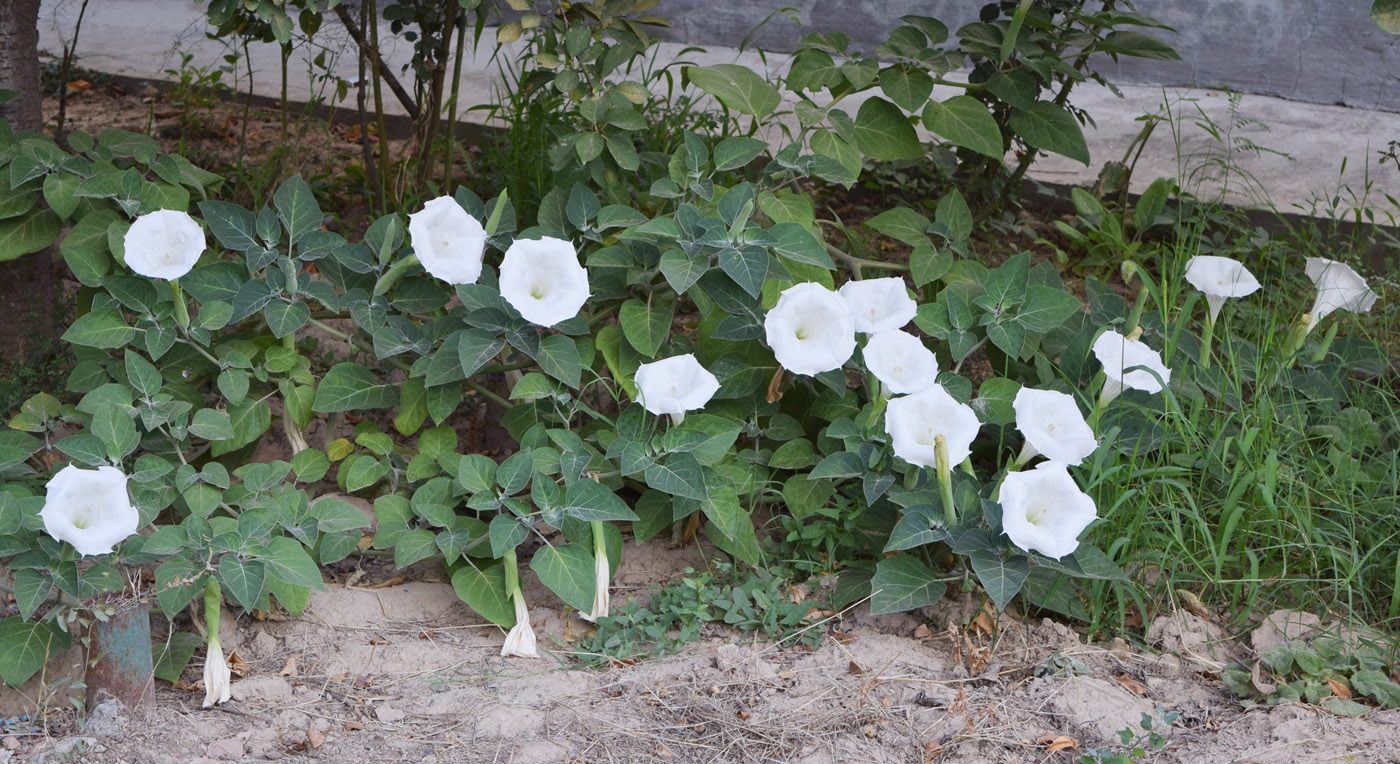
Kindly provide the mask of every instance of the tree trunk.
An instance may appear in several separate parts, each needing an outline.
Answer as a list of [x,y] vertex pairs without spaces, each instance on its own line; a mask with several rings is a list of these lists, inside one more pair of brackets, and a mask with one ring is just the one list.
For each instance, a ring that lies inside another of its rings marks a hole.
[[[59,318],[55,309],[59,299],[54,273],[54,249],[0,262],[0,314],[6,318],[0,322],[0,378],[15,379],[17,369],[35,365],[51,348]],[[15,91],[19,97],[0,104],[0,118],[7,120],[15,131],[39,131],[43,129],[37,28],[40,0],[0,0],[0,79],[0,88]],[[30,391],[5,391],[12,395]],[[44,386],[51,384],[51,380],[42,380]]]

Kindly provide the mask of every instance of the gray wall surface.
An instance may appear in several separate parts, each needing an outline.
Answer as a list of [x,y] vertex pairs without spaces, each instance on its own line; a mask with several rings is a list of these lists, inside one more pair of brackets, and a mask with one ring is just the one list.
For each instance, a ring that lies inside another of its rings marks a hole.
[[[1382,32],[1369,18],[1370,0],[1138,0],[1136,9],[1175,28],[1176,32],[1157,31],[1182,54],[1182,62],[1123,58],[1118,65],[1106,59],[1099,66],[1111,80],[1135,83],[1216,87],[1311,102],[1400,112],[1400,37]],[[709,0],[662,0],[655,12],[671,19],[674,27],[659,36],[700,45],[736,45],[774,10],[792,5],[803,22],[801,28],[791,20],[792,13],[777,13],[754,39],[764,50],[787,51],[809,32],[841,31],[854,39],[854,48],[870,54],[903,14],[915,13],[940,18],[952,31],[976,19],[982,3],[975,0],[754,0],[720,3]]]

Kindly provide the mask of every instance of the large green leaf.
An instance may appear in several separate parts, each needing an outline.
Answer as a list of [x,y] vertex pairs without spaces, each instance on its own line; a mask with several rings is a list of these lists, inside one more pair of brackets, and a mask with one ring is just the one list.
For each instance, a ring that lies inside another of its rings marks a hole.
[[777,88],[748,67],[730,64],[721,64],[707,67],[686,67],[685,74],[697,87],[716,98],[727,108],[761,119],[775,110],[781,104],[781,95]]
[[663,462],[654,463],[645,468],[644,475],[647,483],[650,487],[672,495],[703,501],[706,495],[704,477],[701,466],[693,453],[674,453]]
[[324,413],[340,412],[362,409],[379,409],[393,407],[399,400],[398,386],[377,380],[367,368],[352,362],[342,362],[334,366],[327,372],[317,390],[312,407],[314,411]]
[[284,181],[274,194],[274,202],[278,215],[289,234],[290,241],[294,244],[299,243],[306,234],[321,227],[322,213],[310,187],[299,174]]
[[285,536],[272,539],[268,544],[263,558],[269,577],[275,577],[288,584],[324,590],[320,569],[302,544],[294,539]]
[[929,102],[921,114],[926,128],[954,144],[990,157],[1000,162],[1003,158],[1004,151],[1003,138],[998,125],[985,104],[971,96],[959,95],[942,102]]
[[78,318],[62,335],[63,340],[72,344],[103,349],[113,349],[121,347],[131,341],[136,336],[136,330],[126,324],[120,312],[114,308],[102,308],[88,313]]
[[716,171],[723,171],[741,168],[768,149],[767,142],[752,138],[737,136],[724,139],[713,149],[713,159]]
[[544,546],[537,551],[529,564],[540,580],[566,604],[582,612],[591,612],[596,589],[595,562],[592,556],[583,546],[576,544],[567,544],[559,546]]
[[871,612],[877,614],[907,611],[934,604],[941,598],[946,590],[946,584],[937,580],[935,574],[924,564],[911,554],[902,554],[880,560],[877,564],[875,574],[871,582]]
[[35,211],[23,216],[0,221],[0,261],[11,260],[26,254],[39,251],[52,244],[59,236],[62,226],[60,219],[50,210],[45,209]]
[[914,68],[907,69],[901,66],[892,66],[881,71],[879,77],[881,90],[898,106],[909,112],[917,112],[923,107],[931,94],[934,84],[933,78],[920,69]]
[[256,230],[254,214],[240,206],[227,202],[211,200],[199,203],[199,209],[210,231],[224,248],[244,253],[256,246]]
[[218,579],[233,600],[248,611],[254,609],[263,590],[265,575],[265,564],[258,560],[240,560],[235,554],[224,554],[220,559],[218,566]]
[[46,622],[31,622],[19,617],[11,617],[0,621],[0,678],[11,687],[18,687],[24,684],[48,662],[49,658],[68,647],[71,639],[68,632],[60,630]]
[[1083,163],[1087,166],[1090,162],[1090,154],[1080,124],[1064,107],[1049,101],[1038,101],[1030,111],[1013,109],[1009,124],[1012,130],[1024,140],[1029,146],[1065,156]]
[[929,238],[926,232],[930,222],[926,217],[911,209],[904,207],[894,207],[866,220],[865,224],[873,228],[886,236],[911,246],[929,245]]
[[873,97],[864,102],[857,113],[854,128],[854,142],[863,155],[873,159],[887,161],[919,158],[924,152],[913,126],[903,112],[894,104],[881,98]]
[[1109,33],[1093,47],[1099,52],[1160,60],[1181,60],[1180,55],[1170,44],[1143,32],[1131,30],[1117,30]]
[[563,512],[582,521],[639,521],[638,516],[611,490],[594,480],[580,479],[570,484],[565,494]]
[[632,298],[623,303],[619,310],[619,321],[625,338],[644,358],[651,359],[655,357],[661,346],[669,335],[673,318],[672,306],[659,304],[659,299],[646,302],[636,298]]
[[513,607],[506,593],[505,587],[504,566],[497,564],[479,570],[469,565],[465,566],[453,573],[451,581],[454,590],[462,601],[478,614],[503,628],[509,629],[515,625],[515,616]]
[[992,549],[978,549],[972,551],[969,556],[974,571],[987,594],[993,601],[999,613],[1020,590],[1030,573],[1029,562],[1025,555],[1016,554],[1007,559],[1003,559],[999,551]]
[[573,388],[578,388],[582,373],[582,364],[576,343],[568,336],[557,334],[542,338],[537,359],[543,372]]

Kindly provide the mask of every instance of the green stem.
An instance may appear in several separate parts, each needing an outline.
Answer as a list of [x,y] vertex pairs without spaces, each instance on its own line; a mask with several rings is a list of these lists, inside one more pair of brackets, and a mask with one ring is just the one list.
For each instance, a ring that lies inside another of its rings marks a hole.
[[178,283],[178,279],[171,279],[169,283],[174,303],[175,316],[178,325],[183,331],[189,328],[190,320],[188,311],[188,307],[184,299],[182,290]]
[[464,383],[483,397],[503,408],[508,410],[514,406],[512,403],[472,380],[467,378]]
[[1200,364],[1203,369],[1209,369],[1211,365],[1211,349],[1215,325],[1215,321],[1208,315],[1205,324],[1205,328],[1202,340],[1200,354]]
[[212,575],[206,583],[204,598],[204,616],[209,642],[214,644],[219,642],[219,629],[221,614],[221,596],[220,587],[216,579]]

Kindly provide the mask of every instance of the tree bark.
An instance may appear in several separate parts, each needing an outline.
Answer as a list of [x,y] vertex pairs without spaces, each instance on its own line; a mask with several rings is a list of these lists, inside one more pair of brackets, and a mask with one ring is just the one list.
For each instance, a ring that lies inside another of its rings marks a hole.
[[[55,309],[59,299],[54,273],[54,248],[0,263],[0,312],[5,318],[0,324],[0,374],[9,378],[14,370],[37,361],[50,350],[50,345],[57,332],[59,319]],[[38,49],[38,18],[41,0],[0,0],[0,60],[0,88],[15,91],[19,96],[0,105],[0,118],[7,120],[15,131],[41,131],[43,127]]]

